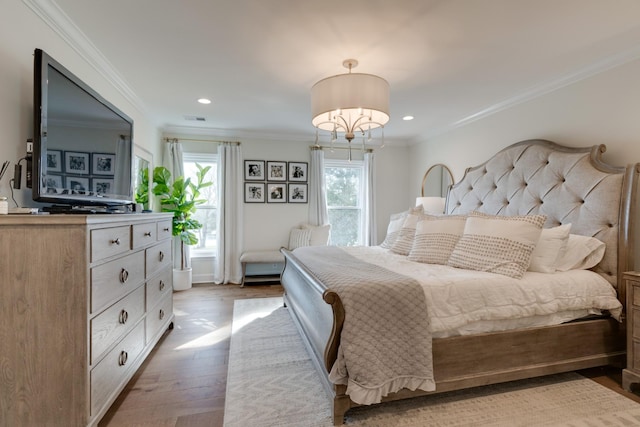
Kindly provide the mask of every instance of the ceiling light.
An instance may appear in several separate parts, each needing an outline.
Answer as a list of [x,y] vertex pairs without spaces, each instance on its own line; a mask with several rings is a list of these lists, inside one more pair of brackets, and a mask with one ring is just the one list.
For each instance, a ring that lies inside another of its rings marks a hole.
[[207,105],[205,104],[211,104],[211,100],[206,98],[201,98],[197,100],[199,103]]
[[402,117],[402,120],[406,121],[410,121],[414,119],[414,116],[409,115]]
[[[371,141],[371,130],[378,128],[383,129],[389,118],[389,85],[387,81],[380,77],[371,74],[351,73],[352,68],[356,67],[359,63],[354,59],[348,59],[343,62],[343,66],[349,69],[349,73],[332,76],[319,81],[311,89],[312,124],[319,130],[325,130],[331,132],[331,142],[337,141],[338,133],[343,134],[349,144],[357,134],[362,135],[364,149],[365,139]],[[384,135],[382,131],[382,138],[384,146]]]

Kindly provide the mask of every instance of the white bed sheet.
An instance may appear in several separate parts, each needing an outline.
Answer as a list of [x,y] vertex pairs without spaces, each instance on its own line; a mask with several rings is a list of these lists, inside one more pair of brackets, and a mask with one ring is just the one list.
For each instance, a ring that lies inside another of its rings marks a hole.
[[497,274],[461,269],[440,265],[433,265],[409,261],[406,256],[399,255],[379,246],[371,247],[342,247],[346,252],[362,260],[413,278],[422,285],[427,303],[431,329],[434,338],[509,330],[511,329],[555,325],[608,310],[616,320],[620,320],[622,305],[616,297],[616,291],[605,278],[589,270],[575,270],[550,274],[527,271],[521,280]]

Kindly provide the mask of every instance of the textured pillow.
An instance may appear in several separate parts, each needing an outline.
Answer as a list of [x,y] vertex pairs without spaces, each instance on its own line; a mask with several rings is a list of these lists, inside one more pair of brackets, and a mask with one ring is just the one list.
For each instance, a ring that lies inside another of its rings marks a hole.
[[387,249],[391,248],[397,239],[403,224],[406,217],[409,213],[422,213],[423,211],[422,206],[418,206],[410,209],[404,212],[391,215],[389,224],[387,229],[387,233],[385,239],[380,246]]
[[424,215],[421,208],[418,212],[409,212],[404,219],[402,227],[398,233],[397,238],[390,248],[392,252],[402,255],[408,255],[412,248],[417,224],[420,218]]
[[531,261],[528,270],[530,271],[546,273],[555,273],[561,255],[565,250],[569,236],[571,224],[566,224],[556,227],[543,229],[541,233],[540,238],[531,256]]
[[324,246],[328,245],[329,240],[330,228],[331,228],[330,224],[323,225],[319,226],[315,226],[307,223],[300,225],[300,228],[310,230],[311,234],[309,246]]
[[532,253],[540,237],[542,226],[547,218],[543,215],[509,216],[492,216],[472,212],[466,222],[463,235],[457,243],[449,259],[447,264],[454,267],[495,273],[517,278],[521,278],[529,266]]
[[292,250],[301,247],[309,246],[311,238],[311,230],[298,228],[294,228],[290,230],[289,245],[289,250]]
[[570,234],[567,242],[566,249],[560,258],[556,267],[557,271],[564,271],[580,269],[589,269],[597,265],[602,259],[604,255],[606,247],[605,243],[594,237]]
[[415,235],[412,248],[407,259],[411,261],[434,264],[446,264],[456,244],[462,235],[464,230],[467,215],[441,215],[437,216],[427,215],[423,215],[419,220],[416,226]]

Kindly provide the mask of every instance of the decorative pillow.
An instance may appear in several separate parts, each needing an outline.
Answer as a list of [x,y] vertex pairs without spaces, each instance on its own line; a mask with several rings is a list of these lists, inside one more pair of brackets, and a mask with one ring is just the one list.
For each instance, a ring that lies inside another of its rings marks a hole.
[[407,259],[411,261],[434,264],[446,264],[456,244],[462,235],[464,230],[467,217],[466,215],[441,215],[437,216],[427,215],[423,215],[417,223],[412,248]]
[[606,247],[605,243],[594,237],[570,234],[567,242],[566,249],[561,256],[556,267],[557,271],[564,271],[580,269],[589,269],[597,265],[602,259],[604,255]]
[[571,224],[566,224],[559,226],[545,229],[543,228],[538,242],[531,256],[531,261],[528,270],[530,271],[546,273],[555,273],[561,255],[565,250],[569,236]]
[[533,250],[540,237],[542,227],[546,219],[546,215],[506,216],[494,216],[474,212],[467,218],[463,234],[457,243],[448,261],[447,265],[460,268],[497,273],[516,278],[521,278],[529,266]]
[[289,250],[292,250],[301,247],[309,246],[311,238],[311,230],[307,229],[294,228],[290,230],[289,245]]
[[387,233],[385,239],[380,246],[387,249],[390,249],[397,239],[403,224],[406,217],[409,213],[422,213],[423,211],[422,206],[418,206],[410,209],[404,212],[391,215],[389,224],[387,229]]
[[398,233],[397,238],[391,246],[390,250],[395,253],[402,255],[408,255],[412,248],[417,224],[420,218],[424,215],[422,212],[422,206],[418,212],[409,212],[404,219],[402,227]]
[[316,226],[306,223],[300,225],[300,228],[310,230],[311,234],[309,246],[324,246],[328,245],[331,225],[329,224],[318,226]]

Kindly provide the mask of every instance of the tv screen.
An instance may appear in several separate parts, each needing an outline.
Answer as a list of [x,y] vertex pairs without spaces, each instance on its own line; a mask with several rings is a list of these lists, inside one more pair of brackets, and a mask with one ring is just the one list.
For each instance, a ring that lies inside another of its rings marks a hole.
[[105,206],[131,204],[133,197],[132,180],[133,120],[102,97],[42,50],[36,48],[34,63],[34,151],[32,174],[32,192],[34,201],[74,206],[101,205]]

